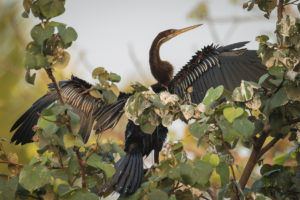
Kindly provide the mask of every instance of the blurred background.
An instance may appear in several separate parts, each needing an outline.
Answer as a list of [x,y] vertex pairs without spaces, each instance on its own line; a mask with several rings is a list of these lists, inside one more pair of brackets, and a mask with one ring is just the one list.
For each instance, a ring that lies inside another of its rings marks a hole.
[[[273,33],[269,31],[274,29],[276,17],[271,15],[270,20],[266,20],[261,13],[255,9],[250,12],[242,8],[243,0],[163,0],[165,1],[155,0],[150,1],[140,0],[117,1],[93,0],[86,1],[74,0],[66,2],[66,12],[53,20],[62,22],[76,29],[79,37],[69,50],[72,57],[68,67],[63,70],[57,70],[55,74],[58,80],[69,79],[72,74],[92,83],[91,73],[94,68],[101,66],[112,72],[118,73],[122,78],[119,86],[120,90],[128,91],[130,82],[137,81],[145,85],[156,83],[150,72],[148,61],[148,54],[152,41],[159,32],[172,28],[182,28],[200,23],[204,25],[199,28],[183,34],[166,43],[161,50],[162,59],[167,60],[175,66],[175,74],[191,58],[195,51],[211,43],[223,45],[241,41],[250,41],[247,47],[251,49],[257,49],[258,43],[254,41],[257,35],[265,34],[274,39]],[[31,15],[28,20],[21,17],[22,9],[22,0],[0,0],[0,91],[0,137],[9,139],[13,133],[9,133],[10,128],[15,121],[30,107],[32,103],[47,91],[48,78],[44,72],[39,72],[35,86],[27,84],[24,80],[25,69],[24,64],[24,50],[27,43],[31,40],[30,31],[33,25],[38,23]],[[185,124],[177,121],[170,128],[169,140],[180,139],[184,142],[186,149],[191,157],[200,156],[204,153],[206,146],[197,147],[194,138],[188,134]],[[35,153],[35,144],[20,146],[4,143],[6,150],[16,152],[20,157],[20,163],[26,163]],[[124,118],[115,129],[104,134],[108,138],[122,143],[123,141],[126,119]],[[273,152],[268,153],[270,163],[272,161],[272,157],[285,149],[288,141],[282,141]],[[240,147],[239,154],[233,153],[240,162],[246,162],[248,154],[248,149]],[[292,15],[298,15],[293,9],[286,10]],[[7,170],[4,166],[0,166],[0,172]]]

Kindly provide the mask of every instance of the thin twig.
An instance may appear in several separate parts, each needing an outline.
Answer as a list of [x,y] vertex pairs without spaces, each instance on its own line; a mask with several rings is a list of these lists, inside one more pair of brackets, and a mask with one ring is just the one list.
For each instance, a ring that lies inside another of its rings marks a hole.
[[86,163],[82,158],[80,154],[79,149],[78,147],[74,147],[74,149],[76,153],[79,165],[81,166],[81,170],[82,184],[82,188],[86,188],[87,187],[86,182]]
[[60,151],[58,152],[59,156],[59,162],[61,166],[62,169],[65,169],[64,166],[62,158],[62,155]]
[[284,4],[284,6],[292,4],[295,5],[297,5],[293,3],[295,3],[299,1],[300,0],[295,0],[291,2],[289,2]]
[[95,145],[97,146],[93,149],[92,150],[86,157],[85,160],[86,162],[90,157],[90,156],[98,150],[98,145]]
[[264,154],[277,143],[278,140],[279,142],[280,138],[279,137],[275,137],[272,141],[269,142],[266,146],[261,149],[259,156],[260,157]]
[[19,166],[23,167],[25,165],[23,164],[22,164],[8,160],[4,161],[0,161],[0,163],[7,164],[16,165],[14,166]]
[[295,118],[297,119],[294,119],[290,121],[289,121],[282,126],[292,125],[297,123],[300,122],[300,118]]
[[65,104],[63,99],[58,85],[54,76],[53,75],[52,70],[49,68],[47,68],[45,69],[47,73],[49,78],[50,78],[54,85],[54,87],[59,97],[59,98],[61,105],[64,105]]

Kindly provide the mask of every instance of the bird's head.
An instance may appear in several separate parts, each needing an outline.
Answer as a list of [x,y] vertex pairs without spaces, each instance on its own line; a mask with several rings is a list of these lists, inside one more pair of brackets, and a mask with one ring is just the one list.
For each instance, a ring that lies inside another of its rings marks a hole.
[[160,32],[156,37],[157,40],[158,38],[158,43],[162,44],[175,37],[185,32],[189,31],[198,27],[202,25],[203,24],[199,24],[197,25],[191,26],[181,29],[170,29]]
[[149,53],[150,55],[149,60],[150,64],[151,72],[155,79],[162,85],[167,86],[172,79],[173,77],[173,66],[167,61],[161,60],[159,54],[160,46],[167,41],[183,33],[201,26],[201,24],[200,24],[192,26],[181,29],[169,29],[159,33],[156,37],[153,42]]

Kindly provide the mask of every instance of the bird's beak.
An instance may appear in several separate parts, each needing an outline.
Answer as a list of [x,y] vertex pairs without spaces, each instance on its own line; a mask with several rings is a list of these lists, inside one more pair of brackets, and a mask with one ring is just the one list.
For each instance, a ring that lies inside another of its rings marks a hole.
[[202,25],[203,24],[196,24],[198,25],[191,26],[181,29],[176,30],[176,31],[168,36],[168,39],[170,39],[183,33],[189,31],[198,27]]

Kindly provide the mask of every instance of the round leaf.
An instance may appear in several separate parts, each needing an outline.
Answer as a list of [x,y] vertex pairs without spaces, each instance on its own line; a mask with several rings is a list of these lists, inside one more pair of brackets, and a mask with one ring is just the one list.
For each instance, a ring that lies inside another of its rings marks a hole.
[[19,182],[22,186],[23,187],[29,191],[32,192],[37,189],[42,187],[50,182],[51,175],[50,172],[47,167],[41,166],[36,166],[26,165],[22,170],[19,177]]
[[238,107],[237,108],[231,107],[226,107],[225,109],[224,107],[223,113],[226,119],[231,123],[232,123],[234,119],[238,118],[240,116],[244,113],[244,110],[242,108]]
[[40,10],[43,15],[44,16],[49,19],[50,18],[52,18],[62,14],[65,10],[64,6],[65,2],[64,0],[40,0],[39,2],[39,6]]

